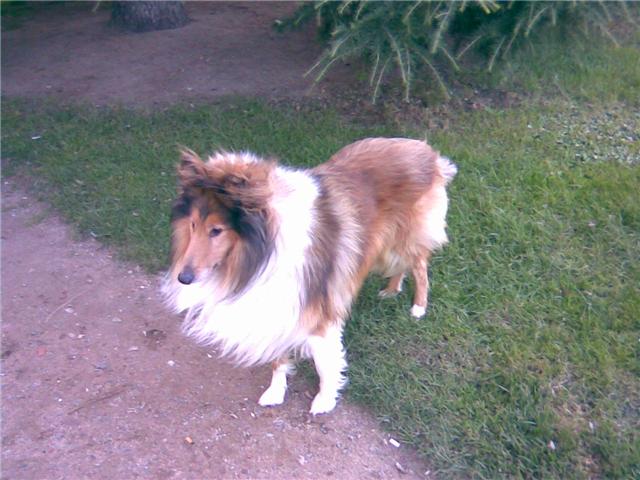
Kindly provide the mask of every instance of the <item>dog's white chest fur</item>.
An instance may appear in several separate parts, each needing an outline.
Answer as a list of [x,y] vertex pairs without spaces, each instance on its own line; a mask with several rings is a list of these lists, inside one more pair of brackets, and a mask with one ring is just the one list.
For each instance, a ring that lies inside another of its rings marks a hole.
[[238,365],[251,365],[269,362],[281,357],[291,350],[303,346],[309,333],[301,331],[298,323],[301,311],[303,276],[305,254],[311,243],[311,231],[313,220],[313,206],[318,194],[318,189],[313,180],[305,173],[278,167],[277,174],[283,186],[274,198],[273,204],[279,223],[274,252],[265,270],[241,296],[231,301],[221,300],[217,293],[214,279],[185,286],[167,278],[162,289],[175,312],[186,312],[184,331],[201,343],[218,345],[221,355],[231,357]]

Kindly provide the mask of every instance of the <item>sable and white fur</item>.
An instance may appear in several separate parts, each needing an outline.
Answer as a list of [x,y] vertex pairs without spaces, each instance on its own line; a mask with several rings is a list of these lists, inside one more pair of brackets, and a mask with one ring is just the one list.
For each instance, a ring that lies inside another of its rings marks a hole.
[[347,366],[341,333],[353,301],[368,274],[374,271],[391,278],[380,296],[393,295],[401,291],[404,274],[410,271],[416,281],[412,315],[418,318],[426,314],[428,286],[427,263],[432,252],[447,242],[445,229],[448,200],[445,188],[458,169],[424,142],[407,139],[370,138],[340,149],[329,161],[311,170],[294,170],[246,153],[217,152],[204,163],[193,151],[184,150],[179,168],[179,195],[173,210],[172,266],[162,287],[169,304],[177,312],[185,312],[184,331],[201,343],[218,345],[221,354],[244,366],[273,362],[272,383],[259,400],[260,405],[277,405],[284,401],[291,354],[313,358],[321,386],[311,405],[311,414],[331,411],[346,380],[344,373]]

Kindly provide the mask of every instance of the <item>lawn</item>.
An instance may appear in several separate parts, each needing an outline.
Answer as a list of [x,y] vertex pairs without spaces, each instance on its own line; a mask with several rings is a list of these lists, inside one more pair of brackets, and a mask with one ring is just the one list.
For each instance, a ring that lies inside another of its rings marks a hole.
[[[531,64],[515,61],[491,80],[493,87],[523,89],[535,93],[516,108],[454,111],[446,129],[425,130],[384,124],[373,127],[325,109],[297,111],[249,99],[230,99],[215,105],[177,106],[155,112],[59,105],[54,102],[4,100],[2,116],[3,175],[26,174],[36,190],[82,231],[116,247],[122,257],[156,271],[166,266],[169,235],[168,213],[175,190],[174,172],[179,144],[203,153],[221,147],[279,156],[285,164],[306,167],[322,162],[343,145],[369,135],[429,137],[429,141],[458,164],[460,172],[450,187],[449,245],[435,256],[430,272],[432,290],[427,318],[416,322],[408,313],[409,293],[381,302],[376,295],[383,279],[371,277],[359,298],[346,331],[350,368],[347,399],[368,405],[386,426],[414,446],[436,467],[439,477],[520,477],[535,478],[640,477],[640,135],[640,56],[635,48],[598,47],[574,54],[543,53]],[[553,71],[539,67],[541,61],[554,66]]]

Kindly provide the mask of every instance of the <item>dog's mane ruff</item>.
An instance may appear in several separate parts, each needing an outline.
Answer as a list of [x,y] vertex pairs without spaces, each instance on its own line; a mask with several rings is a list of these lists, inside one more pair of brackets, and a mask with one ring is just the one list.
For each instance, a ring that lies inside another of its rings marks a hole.
[[[301,347],[307,335],[301,330],[298,322],[305,296],[303,276],[306,252],[311,245],[314,216],[314,204],[319,193],[316,183],[307,173],[278,166],[273,169],[273,177],[270,182],[271,191],[266,204],[258,207],[268,216],[269,235],[273,240],[273,248],[264,267],[235,295],[229,296],[220,288],[221,277],[214,277],[206,281],[186,286],[173,281],[165,282],[165,294],[176,311],[187,311],[183,328],[186,334],[191,336],[201,343],[219,346],[219,355],[229,357],[238,365],[248,366],[269,362],[281,357],[290,351]],[[248,154],[235,154],[231,163],[238,164],[259,162],[258,158]],[[215,164],[228,159],[228,154],[216,154],[206,165]],[[247,249],[260,248],[256,243],[247,242]],[[237,265],[229,265],[230,269],[242,268],[242,259]]]

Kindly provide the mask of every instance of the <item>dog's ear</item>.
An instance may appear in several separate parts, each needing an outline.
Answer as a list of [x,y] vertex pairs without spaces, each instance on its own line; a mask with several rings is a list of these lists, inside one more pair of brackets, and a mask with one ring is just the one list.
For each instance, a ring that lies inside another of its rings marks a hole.
[[247,187],[249,180],[246,175],[241,174],[237,173],[229,173],[224,175],[222,179],[222,185],[228,189],[236,190],[238,192]]
[[178,166],[178,178],[182,186],[194,183],[194,180],[204,177],[206,174],[206,170],[204,162],[201,159],[195,152],[187,148],[182,148],[180,151],[180,162]]
[[239,207],[246,211],[259,211],[265,209],[272,193],[271,176],[274,165],[269,163],[263,163],[259,164],[254,164],[250,167],[245,165],[238,169],[232,172],[226,172],[222,177],[220,183],[225,194],[232,202],[235,207]]

